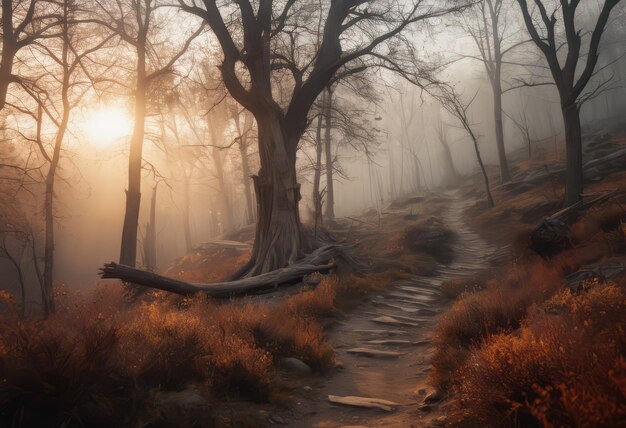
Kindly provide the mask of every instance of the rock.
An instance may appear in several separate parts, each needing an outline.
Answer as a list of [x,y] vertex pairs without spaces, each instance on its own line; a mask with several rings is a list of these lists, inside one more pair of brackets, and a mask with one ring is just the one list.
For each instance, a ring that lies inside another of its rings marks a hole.
[[312,391],[312,388],[309,386],[305,386],[302,388],[306,391]]
[[448,264],[454,259],[454,250],[451,246],[456,235],[452,231],[442,226],[437,226],[420,225],[408,228],[405,232],[404,241],[405,247],[414,252],[424,252],[430,255],[441,263]]
[[276,424],[283,425],[287,425],[287,421],[281,416],[280,415],[276,415],[270,414],[269,419],[270,422]]
[[366,408],[379,409],[390,412],[396,409],[394,408],[400,405],[400,404],[391,401],[375,398],[364,397],[354,396],[339,396],[329,395],[328,400],[333,403]]
[[550,257],[555,255],[572,246],[569,233],[569,226],[560,220],[556,219],[546,219],[536,228],[531,233],[531,248],[536,252],[543,257]]
[[433,391],[425,397],[423,402],[426,404],[431,404],[435,403],[439,401],[443,398],[440,392],[436,391]]
[[354,348],[346,350],[348,353],[360,355],[368,357],[391,358],[397,358],[406,354],[401,352],[389,351],[383,351],[374,349],[364,348]]
[[397,340],[392,339],[388,340],[370,340],[365,343],[376,345],[391,346],[406,347],[417,346],[418,342],[405,340]]
[[385,335],[389,336],[402,335],[406,335],[407,333],[406,331],[400,330],[379,330],[373,329],[369,330],[365,329],[367,330],[354,330],[354,332],[364,334],[368,334]]
[[398,320],[398,319],[388,316],[381,316],[370,320],[376,323],[397,326],[410,326],[414,327],[419,325],[415,323],[403,322]]
[[296,358],[290,357],[282,358],[280,362],[282,368],[288,371],[296,373],[305,374],[311,374],[311,368],[307,364],[300,360]]
[[577,295],[609,280],[617,280],[626,275],[626,263],[619,260],[609,260],[593,266],[582,269],[566,277],[566,286],[572,294]]

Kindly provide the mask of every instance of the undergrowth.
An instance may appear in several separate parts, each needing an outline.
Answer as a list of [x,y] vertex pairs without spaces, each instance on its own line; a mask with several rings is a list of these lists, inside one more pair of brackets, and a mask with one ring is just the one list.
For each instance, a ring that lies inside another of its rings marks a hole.
[[[619,426],[626,418],[626,277],[614,280],[593,279],[566,288],[567,276],[587,266],[615,257],[623,259],[626,252],[626,214],[623,201],[613,199],[585,211],[572,225],[570,231],[573,247],[549,259],[543,259],[528,249],[523,240],[515,243],[516,259],[512,265],[491,270],[488,280],[484,274],[444,285],[444,294],[456,300],[442,317],[436,333],[431,380],[436,387],[454,398],[450,423],[455,426],[550,427],[562,426],[597,427]],[[502,206],[489,215],[500,216],[507,208]],[[484,222],[490,217],[485,213]]]
[[0,426],[23,427],[200,426],[224,426],[212,411],[212,403],[237,396],[259,402],[280,401],[280,384],[276,381],[275,366],[282,357],[298,357],[315,370],[322,371],[334,366],[334,354],[316,318],[332,314],[337,280],[326,276],[314,290],[306,291],[272,306],[260,304],[218,304],[200,296],[182,299],[155,292],[151,301],[130,306],[126,302],[120,287],[101,288],[87,297],[68,294],[60,299],[58,312],[46,320],[5,315],[0,320]]

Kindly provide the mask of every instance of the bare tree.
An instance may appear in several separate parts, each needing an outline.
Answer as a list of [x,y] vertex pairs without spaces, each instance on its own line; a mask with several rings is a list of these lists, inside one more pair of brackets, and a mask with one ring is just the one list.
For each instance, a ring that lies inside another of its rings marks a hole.
[[157,55],[152,39],[162,22],[158,22],[158,9],[165,5],[158,0],[121,0],[114,2],[107,2],[96,0],[100,17],[87,19],[83,22],[96,22],[111,31],[134,50],[136,64],[134,68],[134,87],[132,96],[134,103],[134,124],[130,142],[128,187],[126,191],[126,204],[120,251],[120,264],[135,266],[137,255],[137,241],[141,194],[141,177],[147,106],[147,96],[151,83],[161,76],[172,72],[174,66],[187,50],[192,42],[203,30],[202,24],[192,34],[185,37],[183,43],[171,49],[172,53],[167,59]]
[[[222,50],[223,60],[220,68],[226,88],[235,99],[255,116],[258,128],[258,140],[261,168],[254,181],[258,204],[257,228],[252,258],[241,274],[254,275],[286,266],[302,256],[302,245],[299,212],[300,188],[296,176],[296,153],[300,139],[308,125],[308,113],[315,100],[337,72],[355,73],[354,62],[366,58],[394,71],[403,72],[402,64],[382,49],[388,41],[395,39],[412,23],[438,17],[460,8],[458,4],[438,6],[419,0],[407,4],[390,1],[378,2],[355,0],[338,0],[322,6],[316,13],[308,2],[261,0],[257,6],[248,0],[240,0],[233,4],[222,4],[209,0],[178,0],[182,9],[203,19],[212,28]],[[287,70],[292,75],[291,96],[284,97],[284,91],[273,91],[274,76]],[[323,37],[318,49],[307,33],[297,34],[310,23],[312,28],[320,18],[324,21]],[[355,42],[344,51],[345,39]],[[297,44],[300,49],[280,49]],[[298,51],[299,55],[290,58],[290,52]],[[275,99],[277,92],[281,98]]]
[[[53,291],[53,279],[55,235],[54,231],[55,213],[55,189],[62,153],[63,146],[66,141],[71,114],[92,86],[92,82],[85,75],[84,60],[90,55],[105,47],[112,37],[103,38],[78,31],[88,32],[88,28],[79,30],[74,18],[79,7],[78,0],[65,0],[57,2],[59,19],[57,33],[47,44],[39,43],[33,44],[37,55],[49,58],[57,69],[53,74],[48,66],[42,65],[40,75],[34,78],[38,83],[30,89],[23,86],[35,102],[34,112],[6,102],[18,111],[31,117],[36,124],[35,136],[26,139],[35,143],[47,165],[47,170],[44,175],[45,188],[43,205],[44,223],[44,251],[42,280],[42,294],[44,314],[47,315],[55,310]],[[46,141],[46,136],[42,130],[47,123],[55,130],[52,141]]]
[[516,40],[515,34],[511,32],[507,14],[510,8],[507,0],[480,0],[466,13],[461,16],[463,29],[472,38],[479,52],[478,56],[463,55],[463,56],[478,59],[483,63],[492,89],[496,144],[498,152],[501,182],[512,181],[507,161],[504,137],[502,99],[503,95],[502,80],[503,66],[506,62],[505,57],[525,41]]
[[[527,29],[533,41],[542,53],[547,61],[554,83],[558,89],[565,130],[566,150],[566,203],[572,204],[580,200],[583,189],[583,165],[580,108],[584,102],[598,94],[608,82],[601,83],[594,88],[585,92],[586,87],[594,75],[599,55],[600,43],[612,10],[621,0],[605,0],[600,3],[600,10],[593,29],[590,33],[577,28],[577,10],[580,5],[581,0],[560,0],[550,12],[547,5],[552,4],[547,1],[534,0],[535,10],[540,16],[533,16],[533,10],[529,6],[527,0],[517,0],[522,12]],[[565,39],[559,39],[558,14],[561,18]],[[589,38],[587,52],[582,51],[583,40]],[[578,72],[579,64],[584,57],[582,70]],[[562,53],[565,47],[568,53]]]
[[480,169],[483,176],[486,196],[489,207],[493,207],[495,204],[491,193],[489,179],[479,148],[479,138],[473,129],[473,125],[468,115],[468,110],[475,99],[476,95],[467,102],[463,101],[458,93],[451,87],[447,85],[440,85],[439,91],[433,93],[433,95],[440,103],[445,110],[458,120],[461,126],[470,138],[473,144]]
[[59,23],[60,17],[53,1],[39,0],[2,0],[2,50],[0,62],[0,111],[5,107],[9,87],[11,83],[25,83],[20,76],[14,74],[13,70],[16,57],[19,51],[40,41],[47,38],[55,37],[59,34],[55,28]]

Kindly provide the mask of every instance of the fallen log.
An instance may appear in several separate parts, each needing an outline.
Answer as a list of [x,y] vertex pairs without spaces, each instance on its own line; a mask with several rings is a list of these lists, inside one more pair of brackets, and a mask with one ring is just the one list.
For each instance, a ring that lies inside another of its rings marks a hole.
[[111,262],[106,264],[100,270],[101,279],[119,279],[123,281],[182,295],[191,295],[201,292],[215,298],[226,298],[270,290],[285,284],[292,284],[301,280],[306,275],[316,272],[326,272],[336,267],[336,263],[331,259],[343,256],[342,247],[337,245],[326,245],[317,249],[291,265],[277,270],[252,277],[247,277],[233,281],[214,283],[193,283],[166,277],[150,272]]

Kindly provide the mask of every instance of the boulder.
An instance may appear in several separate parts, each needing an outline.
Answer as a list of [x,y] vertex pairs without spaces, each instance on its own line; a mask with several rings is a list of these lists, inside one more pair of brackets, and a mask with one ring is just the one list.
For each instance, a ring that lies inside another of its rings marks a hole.
[[572,246],[569,231],[569,226],[562,221],[557,219],[546,219],[537,227],[531,233],[531,248],[540,255],[547,258],[555,255]]

